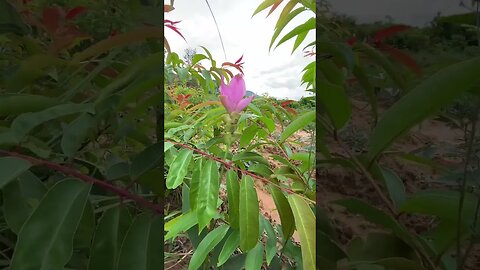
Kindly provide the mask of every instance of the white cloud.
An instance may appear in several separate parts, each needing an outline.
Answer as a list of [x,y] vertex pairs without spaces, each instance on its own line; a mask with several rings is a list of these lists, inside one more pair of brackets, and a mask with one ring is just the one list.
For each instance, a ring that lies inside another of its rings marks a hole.
[[[309,95],[304,86],[300,86],[302,69],[315,58],[311,57],[304,58],[301,48],[315,39],[314,30],[310,33],[296,52],[292,54],[293,40],[286,42],[270,52],[268,50],[274,27],[281,10],[277,10],[266,19],[267,10],[251,18],[254,11],[261,1],[240,1],[210,0],[209,2],[216,18],[224,43],[228,61],[233,62],[243,55],[245,78],[247,89],[258,94],[267,93],[271,96],[282,98],[298,99],[302,96]],[[214,59],[221,63],[225,58],[215,24],[205,1],[199,0],[176,0],[174,6],[176,10],[165,14],[166,19],[182,21],[177,25],[187,40],[187,44],[181,37],[166,28],[166,36],[173,51],[182,56],[185,48],[196,48],[198,53],[204,53],[200,46],[205,46],[213,55]],[[294,18],[281,35],[286,33],[295,26],[305,21],[314,14],[305,12]]]

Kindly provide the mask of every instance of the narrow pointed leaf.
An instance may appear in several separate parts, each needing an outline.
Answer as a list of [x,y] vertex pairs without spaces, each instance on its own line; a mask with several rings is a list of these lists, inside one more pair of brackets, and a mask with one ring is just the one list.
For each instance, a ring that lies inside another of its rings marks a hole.
[[267,234],[266,253],[266,259],[267,265],[270,265],[270,263],[275,256],[277,251],[277,247],[276,246],[277,242],[277,238],[274,230],[271,224],[267,219],[263,218],[262,219],[264,224],[264,228]]
[[257,243],[259,235],[259,204],[257,194],[254,185],[253,179],[249,176],[244,176],[241,181],[240,186],[239,213],[241,213],[239,218],[240,232],[240,246],[242,251],[246,252],[254,248]]
[[199,269],[208,255],[217,245],[224,237],[229,229],[228,225],[224,224],[216,228],[205,236],[205,237],[200,243],[194,253],[189,263],[188,270],[195,270]]
[[14,180],[19,176],[26,172],[31,166],[29,162],[25,160],[13,157],[0,157],[0,188],[2,188],[10,182]]
[[230,169],[227,173],[227,179],[226,177],[227,185],[228,207],[229,209],[228,214],[230,226],[237,229],[239,228],[239,197],[240,187],[237,173]]
[[245,270],[261,270],[262,268],[263,260],[264,248],[261,242],[257,243],[255,247],[248,252],[246,257],[245,264]]
[[42,270],[63,269],[72,255],[73,251],[73,240],[75,232],[82,216],[83,210],[85,206],[91,186],[77,180],[69,179],[56,183],[47,193],[38,206],[27,220],[20,231],[10,267],[11,270],[20,270],[35,269]]
[[311,30],[315,29],[315,18],[311,18],[306,22],[296,27],[288,33],[277,43],[276,47],[277,47],[285,42],[298,35],[304,32],[308,32],[307,33]]
[[24,223],[39,203],[46,191],[46,188],[39,178],[29,171],[27,171],[19,176],[17,181],[12,181],[2,189],[3,197],[3,210],[5,219],[9,227],[14,233],[18,234]]
[[224,264],[231,256],[234,252],[239,246],[240,240],[240,234],[239,230],[234,230],[229,236],[226,241],[220,253],[218,261],[217,266],[218,267]]
[[199,229],[200,232],[210,221],[216,214],[216,211],[220,185],[219,184],[219,175],[218,168],[216,162],[212,160],[208,160],[202,169],[199,187],[199,194],[202,194],[197,199],[197,210]]
[[169,172],[167,176],[166,184],[167,188],[172,189],[176,188],[183,183],[183,181],[188,172],[188,167],[191,161],[193,154],[192,150],[186,149],[182,149],[175,158],[172,163],[170,167]]
[[281,190],[277,186],[270,185],[269,188],[272,196],[274,200],[275,205],[280,217],[281,221],[282,232],[284,237],[284,239],[288,239],[293,233],[295,226],[293,213],[287,199]]
[[190,208],[191,210],[195,210],[197,206],[198,194],[200,179],[202,167],[202,163],[203,159],[199,158],[195,163],[195,164],[190,183],[190,191],[189,189],[190,194],[189,199],[190,197],[189,203],[190,201]]
[[161,143],[158,143],[151,145],[138,154],[132,159],[132,163],[130,169],[130,176],[134,179],[136,179],[148,171],[160,166],[160,161],[163,155]]
[[313,270],[317,268],[315,266],[316,262],[315,239],[316,231],[315,224],[316,226],[315,216],[313,212],[310,207],[304,199],[299,196],[295,194],[288,195],[288,200],[293,212],[296,227],[298,232],[299,232],[300,238],[302,257],[302,262],[305,270],[311,269]]
[[188,230],[198,223],[197,217],[197,213],[194,211],[189,211],[171,220],[165,224],[164,230],[168,232],[165,236],[165,240],[167,240],[176,237],[180,232],[184,232]]
[[292,135],[309,124],[315,121],[315,116],[316,112],[314,111],[309,111],[298,117],[287,126],[281,134],[279,138],[279,142],[283,142]]
[[162,269],[164,264],[163,259],[163,234],[162,218],[158,216],[153,216],[149,213],[142,213],[136,217],[128,231],[122,244],[118,262],[118,270],[129,270],[133,269],[140,270],[151,270]]
[[93,241],[90,251],[90,256],[88,270],[94,270],[115,269],[116,264],[119,254],[122,242],[131,223],[132,219],[127,209],[123,207],[117,207],[106,210],[100,219],[96,229]]
[[273,5],[280,0],[265,0],[257,7],[252,16],[252,17],[258,13],[264,10]]
[[89,103],[82,104],[64,104],[51,107],[42,111],[36,112],[25,113],[21,115],[14,119],[11,125],[11,129],[17,137],[18,140],[20,140],[31,131],[31,130],[45,122],[51,120],[61,117],[77,113],[85,112],[94,113],[94,109],[93,104]]
[[388,110],[385,113],[374,130],[369,140],[369,157],[371,162],[374,159],[386,148],[392,144],[394,140],[427,117],[449,104],[479,81],[478,73],[476,71],[480,65],[480,57],[476,57],[450,66],[441,70],[421,83],[411,90]]

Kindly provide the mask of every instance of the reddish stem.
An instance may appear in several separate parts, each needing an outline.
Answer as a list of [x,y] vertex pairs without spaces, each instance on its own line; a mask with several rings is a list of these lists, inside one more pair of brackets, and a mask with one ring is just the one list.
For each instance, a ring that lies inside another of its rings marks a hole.
[[0,150],[0,154],[3,155],[17,157],[28,161],[34,165],[44,166],[51,169],[79,179],[85,182],[93,184],[117,194],[121,197],[125,197],[130,199],[145,207],[153,210],[159,214],[163,216],[163,208],[160,204],[155,204],[138,195],[130,193],[128,190],[117,187],[111,184],[101,180],[91,177],[80,172],[72,168],[66,167],[57,163],[52,162],[13,152],[6,151]]

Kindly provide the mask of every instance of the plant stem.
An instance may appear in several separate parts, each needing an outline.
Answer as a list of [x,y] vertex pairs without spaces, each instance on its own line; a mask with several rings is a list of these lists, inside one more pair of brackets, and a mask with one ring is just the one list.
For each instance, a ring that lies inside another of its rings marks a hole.
[[464,204],[467,183],[468,171],[468,165],[470,164],[470,160],[472,155],[473,145],[475,140],[477,120],[480,109],[480,103],[477,99],[476,105],[477,104],[476,108],[472,116],[470,138],[466,141],[467,145],[467,149],[464,168],[462,181],[460,187],[460,194],[458,210],[457,221],[457,254],[456,252],[457,260],[457,268],[458,270],[462,269],[461,242],[461,233],[462,215]]
[[0,155],[16,157],[28,161],[34,165],[43,166],[56,171],[64,173],[66,175],[72,176],[81,180],[85,182],[93,184],[117,194],[121,197],[125,197],[131,199],[141,205],[145,207],[154,210],[157,214],[163,215],[163,206],[159,204],[155,204],[138,195],[130,193],[128,190],[120,188],[104,181],[91,177],[80,172],[72,168],[66,167],[57,163],[52,162],[13,152],[5,151],[0,149]]

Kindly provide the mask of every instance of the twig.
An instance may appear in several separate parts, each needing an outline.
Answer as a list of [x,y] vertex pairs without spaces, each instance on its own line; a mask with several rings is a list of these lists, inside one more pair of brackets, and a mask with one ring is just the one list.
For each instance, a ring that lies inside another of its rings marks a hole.
[[163,216],[163,208],[160,204],[155,204],[147,200],[140,196],[131,193],[127,190],[117,187],[111,184],[101,180],[91,177],[80,172],[72,168],[66,167],[57,163],[51,162],[46,160],[40,159],[25,155],[14,152],[0,150],[0,155],[16,157],[28,161],[34,165],[44,166],[51,169],[79,179],[85,181],[83,182],[91,183],[111,192],[115,193],[121,197],[125,197],[131,199],[141,205],[145,207],[153,210],[159,214]]
[[182,262],[186,257],[192,253],[192,251],[187,252],[189,253],[185,253],[185,255],[181,258],[174,264],[165,269],[166,270],[172,269],[175,266]]

